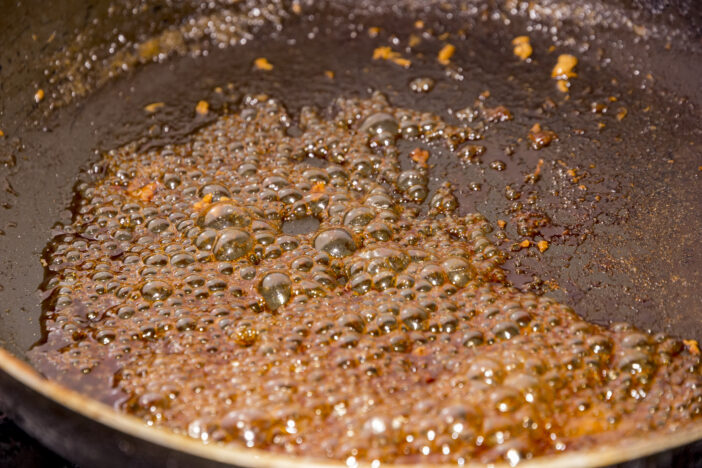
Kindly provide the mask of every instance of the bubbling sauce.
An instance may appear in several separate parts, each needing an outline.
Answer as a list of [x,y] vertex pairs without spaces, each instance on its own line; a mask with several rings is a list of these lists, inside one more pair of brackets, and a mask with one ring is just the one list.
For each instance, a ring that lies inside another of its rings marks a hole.
[[587,323],[564,304],[510,287],[500,266],[506,255],[487,238],[491,228],[481,214],[458,215],[453,188],[446,183],[431,195],[428,186],[432,160],[419,150],[411,158],[412,169],[402,170],[400,142],[444,145],[460,158],[481,135],[468,127],[450,125],[435,115],[392,107],[381,94],[368,99],[338,99],[333,118],[304,107],[295,132],[290,131],[291,118],[276,99],[249,96],[238,113],[225,116],[194,134],[187,143],[144,152],[131,145],[106,154],[104,177],[79,186],[74,222],[50,244],[47,289],[53,290],[44,319],[48,341],[33,351],[34,360],[43,362],[71,385],[146,421],[200,440],[322,458],[411,463],[511,462],[679,428],[699,420],[702,397],[700,358],[675,339],[643,332],[625,323],[606,328]]

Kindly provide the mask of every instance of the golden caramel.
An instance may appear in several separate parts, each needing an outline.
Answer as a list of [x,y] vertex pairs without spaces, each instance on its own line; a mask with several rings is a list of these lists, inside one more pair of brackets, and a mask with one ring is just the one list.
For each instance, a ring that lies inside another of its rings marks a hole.
[[[222,117],[183,143],[143,152],[130,145],[105,155],[105,174],[93,182],[79,185],[74,221],[49,245],[50,303],[43,322],[48,333],[46,344],[33,350],[33,359],[47,362],[76,387],[146,421],[202,440],[321,458],[417,463],[513,462],[659,431],[673,431],[699,419],[702,397],[700,357],[674,338],[642,332],[625,323],[606,328],[585,322],[566,305],[510,287],[500,266],[506,255],[489,240],[490,226],[481,214],[459,214],[453,186],[446,183],[429,193],[429,153],[416,146],[430,141],[446,147],[460,159],[471,159],[485,150],[469,142],[480,137],[471,128],[447,124],[435,115],[393,107],[378,93],[368,100],[339,99],[333,119],[306,107],[300,112],[296,132],[287,131],[292,119],[276,100],[249,97],[240,112]],[[533,127],[530,144],[540,147],[555,141],[555,133]],[[399,140],[409,142],[406,156],[414,167],[401,169]],[[550,246],[543,241],[536,245],[542,253]]]

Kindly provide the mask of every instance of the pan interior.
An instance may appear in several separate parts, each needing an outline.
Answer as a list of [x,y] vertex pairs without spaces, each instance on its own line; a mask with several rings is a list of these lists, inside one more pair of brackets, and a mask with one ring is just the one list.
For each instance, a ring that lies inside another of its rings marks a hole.
[[[486,150],[480,165],[463,164],[438,151],[428,187],[432,194],[444,180],[456,186],[460,213],[482,212],[493,225],[507,219],[506,237],[519,240],[514,203],[528,204],[529,212],[547,216],[550,221],[534,239],[550,243],[547,251],[523,247],[512,252],[506,267],[515,286],[543,293],[573,306],[578,313],[599,324],[628,321],[642,328],[700,339],[702,331],[698,317],[701,256],[696,237],[702,227],[699,193],[700,137],[697,107],[677,94],[675,88],[633,71],[631,52],[646,50],[610,46],[630,40],[627,32],[608,31],[584,44],[553,41],[551,31],[530,28],[528,22],[517,17],[507,25],[500,21],[471,19],[454,25],[428,14],[424,21],[433,34],[421,37],[413,19],[384,12],[350,21],[330,11],[291,20],[281,32],[268,31],[244,45],[209,51],[206,56],[182,56],[140,67],[128,75],[106,83],[86,98],[57,110],[44,121],[41,102],[32,111],[40,127],[17,128],[20,141],[2,140],[16,160],[7,166],[3,246],[8,273],[3,285],[9,312],[1,317],[5,346],[21,355],[41,338],[38,315],[41,298],[35,291],[43,276],[40,255],[55,221],[70,222],[70,201],[77,174],[86,179],[96,176],[100,152],[146,137],[151,145],[177,141],[207,122],[193,112],[199,100],[210,102],[211,117],[237,108],[243,95],[267,94],[281,100],[296,119],[302,106],[313,105],[325,110],[337,96],[368,97],[371,89],[385,93],[392,104],[439,114],[448,121],[456,121],[457,111],[473,106],[482,94],[488,106],[505,105],[514,116],[485,141]],[[556,89],[550,73],[558,53],[574,53],[579,59],[578,78],[573,79],[567,100]],[[409,71],[387,61],[372,59],[374,50],[383,45],[403,51],[414,34],[423,38],[411,53],[413,64]],[[524,139],[535,122],[557,133],[559,141],[535,152]],[[528,66],[514,59],[511,40],[523,33],[529,34],[535,52]],[[462,69],[452,73],[436,61],[436,55],[449,42],[460,52],[452,61]],[[434,89],[425,95],[411,91],[411,80],[427,77],[435,81]],[[252,75],[252,62],[264,56],[275,66],[270,72]],[[540,183],[531,185],[524,177],[533,172],[543,159]],[[165,104],[158,112],[146,115],[143,108],[158,101]],[[504,172],[490,169],[495,160],[507,163]],[[516,201],[505,195],[511,190],[522,194]]]
[[[99,160],[100,152],[148,135],[153,144],[176,140],[203,122],[194,122],[192,110],[199,99],[211,99],[214,115],[229,103],[219,102],[213,88],[233,84],[237,94],[266,92],[281,100],[294,113],[306,104],[326,108],[336,96],[367,96],[371,88],[386,93],[394,105],[427,110],[455,121],[455,112],[472,105],[484,90],[492,93],[488,101],[506,105],[516,117],[488,142],[483,166],[467,167],[447,158],[437,157],[431,189],[444,179],[458,185],[460,211],[481,211],[492,223],[508,217],[512,201],[505,199],[505,185],[522,192],[525,176],[543,159],[547,162],[539,187],[528,187],[520,201],[524,203],[530,192],[539,192],[533,209],[549,216],[553,225],[543,238],[552,241],[545,256],[528,250],[514,253],[507,266],[515,285],[541,290],[573,307],[587,319],[602,324],[628,320],[645,329],[698,338],[702,335],[698,318],[701,255],[696,236],[702,226],[699,193],[699,96],[694,94],[700,60],[676,60],[687,55],[695,58],[694,41],[681,44],[650,34],[643,40],[624,30],[594,30],[583,21],[565,22],[552,29],[518,15],[498,20],[480,20],[475,11],[458,21],[436,8],[420,14],[434,35],[416,48],[425,58],[415,60],[410,70],[371,59],[374,48],[391,43],[395,35],[406,44],[412,34],[419,35],[412,22],[378,7],[378,12],[357,13],[351,22],[341,8],[288,19],[284,29],[241,45],[138,67],[126,77],[113,80],[79,102],[50,111],[53,89],[33,75],[29,66],[12,75],[12,64],[35,59],[39,62],[47,48],[62,50],[61,37],[38,48],[27,45],[25,57],[2,56],[7,91],[2,143],[4,182],[0,228],[5,274],[2,283],[6,314],[1,315],[4,345],[21,356],[40,336],[38,313],[41,297],[35,292],[44,272],[39,260],[53,224],[70,220],[69,206],[77,174]],[[551,110],[546,99],[559,99],[549,75],[557,53],[572,52],[580,59],[579,74],[568,97]],[[516,141],[537,121],[553,129],[561,137],[558,145],[534,152]],[[463,68],[463,79],[452,79],[434,60],[444,32],[454,32],[450,40],[460,52],[454,61]],[[524,32],[529,34],[536,52],[529,67],[515,62],[510,41]],[[408,82],[417,77],[433,77],[438,84],[427,96],[411,92]],[[271,73],[251,75],[251,61],[263,55],[278,64]],[[42,26],[30,15],[22,20],[47,42],[59,21]],[[159,113],[145,117],[144,106],[158,101],[167,104]],[[497,173],[486,168],[496,158],[508,162],[506,173]],[[49,98],[38,105],[33,103],[34,92],[45,85]],[[375,24],[383,25],[377,38],[370,38],[368,31]],[[482,184],[480,192],[466,188],[466,181]],[[507,236],[518,239],[513,223],[508,223]],[[582,183],[573,184],[569,169],[575,170]],[[19,40],[35,41],[31,36],[15,32]],[[336,71],[333,82],[324,75],[326,70]],[[626,108],[627,116],[618,122],[616,114]],[[117,27],[120,20],[114,18],[102,22]],[[172,22],[186,12],[170,12]],[[555,42],[557,51],[547,51]]]

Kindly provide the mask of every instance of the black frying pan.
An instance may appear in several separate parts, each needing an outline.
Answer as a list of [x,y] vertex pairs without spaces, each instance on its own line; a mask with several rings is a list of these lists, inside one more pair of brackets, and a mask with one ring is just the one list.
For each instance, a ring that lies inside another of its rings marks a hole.
[[[515,113],[510,135],[491,140],[484,160],[507,159],[508,171],[499,174],[440,159],[431,190],[444,178],[464,187],[467,181],[480,181],[482,191],[460,190],[460,210],[483,212],[493,223],[507,215],[510,202],[503,195],[505,179],[520,184],[541,158],[546,160],[537,208],[552,218],[551,247],[543,257],[515,251],[506,267],[514,284],[550,295],[569,304],[589,320],[602,324],[626,320],[640,327],[685,338],[702,339],[702,249],[698,248],[702,225],[702,135],[699,110],[702,105],[702,8],[694,2],[613,2],[570,5],[550,1],[530,6],[514,2],[454,2],[448,6],[435,2],[355,2],[347,1],[303,4],[300,14],[275,2],[250,2],[229,7],[248,16],[238,27],[245,29],[246,44],[219,48],[214,37],[188,38],[154,55],[147,40],[192,18],[210,14],[210,8],[191,1],[167,8],[151,3],[66,2],[48,9],[39,1],[4,6],[0,15],[0,128],[6,136],[0,138],[0,259],[0,342],[0,401],[22,427],[62,455],[85,466],[185,466],[231,464],[246,466],[292,465],[309,466],[309,461],[208,446],[149,428],[43,379],[25,364],[30,347],[41,340],[41,255],[56,221],[69,221],[72,188],[81,170],[86,178],[100,151],[150,134],[150,145],[180,138],[204,122],[192,120],[192,110],[196,101],[208,97],[217,113],[235,106],[237,93],[264,92],[280,97],[293,112],[304,104],[325,107],[339,94],[365,96],[371,87],[387,93],[392,104],[421,108],[445,115],[468,105],[484,90]],[[419,17],[438,35],[448,31],[459,50],[470,52],[454,59],[463,69],[463,81],[447,76],[433,61],[431,45],[408,73],[370,59],[373,48],[392,34],[407,37]],[[665,466],[681,460],[700,461],[702,427],[617,448],[536,461],[541,465],[600,465],[642,459]],[[569,99],[553,108],[544,100],[555,93],[548,75],[554,57],[546,51],[550,44],[580,57],[579,76]],[[536,121],[545,123],[562,137],[560,143],[535,153],[514,140]],[[535,65],[526,72],[514,68],[510,39],[527,32],[535,45]],[[421,75],[437,78],[437,88],[425,98],[409,91],[408,79]],[[251,80],[250,61],[264,55],[277,65],[273,73]],[[579,169],[587,190],[566,183],[559,160]],[[166,101],[167,109],[150,119],[144,119],[144,104]],[[218,102],[211,89],[233,82],[236,93]],[[120,57],[127,70],[114,66],[114,51],[132,51]],[[381,26],[380,38],[368,37],[370,26]],[[591,112],[594,103],[607,103],[607,111]],[[325,78],[323,70],[335,70],[334,83]],[[620,121],[615,118],[621,107],[629,113]],[[34,99],[39,88],[45,91],[44,99]],[[608,100],[614,90],[619,100]]]

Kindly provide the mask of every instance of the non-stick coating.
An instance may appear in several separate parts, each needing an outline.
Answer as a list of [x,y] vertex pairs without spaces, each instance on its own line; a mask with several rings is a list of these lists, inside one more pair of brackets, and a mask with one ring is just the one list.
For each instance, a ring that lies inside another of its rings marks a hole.
[[[343,9],[337,6],[305,22],[290,20],[289,27],[275,37],[226,50],[212,52],[208,58],[183,57],[143,67],[106,84],[90,95],[48,113],[48,102],[35,104],[33,95],[40,86],[52,92],[41,63],[72,40],[76,31],[98,17],[106,33],[95,41],[108,40],[121,29],[138,28],[148,23],[148,14],[167,22],[169,13],[154,9],[137,18],[116,15],[106,20],[106,3],[71,2],[48,10],[38,1],[3,10],[0,16],[0,94],[0,128],[7,135],[0,140],[0,344],[20,357],[40,338],[41,297],[37,289],[45,273],[39,259],[56,221],[70,221],[68,208],[77,174],[99,158],[96,149],[108,149],[144,134],[143,105],[159,100],[172,104],[164,119],[175,133],[191,130],[190,111],[199,98],[211,96],[212,88],[232,81],[240,92],[267,92],[282,98],[293,111],[309,104],[326,107],[336,94],[367,95],[369,86],[387,93],[393,104],[422,108],[443,114],[471,104],[479,93],[489,88],[497,104],[506,104],[516,116],[511,128],[521,137],[536,117],[564,136],[572,132],[572,119],[585,127],[586,137],[565,139],[564,143],[537,153],[517,144],[514,155],[507,157],[502,150],[513,141],[501,136],[488,143],[487,161],[506,158],[510,170],[505,174],[478,174],[444,158],[434,173],[459,185],[472,177],[485,178],[483,192],[459,191],[462,211],[480,211],[493,222],[504,217],[508,204],[501,192],[506,177],[517,180],[541,158],[589,169],[588,189],[607,201],[595,204],[580,202],[577,191],[564,186],[556,197],[545,192],[539,204],[561,231],[569,227],[575,235],[554,239],[551,250],[536,258],[517,253],[508,268],[520,260],[528,274],[511,276],[520,285],[534,274],[559,286],[547,293],[573,306],[580,314],[597,323],[628,321],[638,326],[687,338],[702,339],[702,250],[699,246],[702,221],[702,132],[700,125],[702,98],[702,54],[700,5],[647,3],[662,8],[663,14],[631,14],[643,24],[676,25],[686,33],[669,39],[631,32],[631,27],[612,28],[566,21],[558,24],[557,37],[576,39],[568,50],[581,56],[580,78],[591,86],[591,94],[574,87],[574,99],[605,101],[613,76],[623,97],[619,105],[630,107],[629,115],[619,123],[610,117],[604,130],[596,131],[598,116],[587,113],[575,114],[576,104],[565,104],[553,114],[538,114],[542,96],[553,95],[553,84],[544,73],[550,69],[547,55],[519,79],[533,83],[529,93],[504,79],[510,73],[494,56],[510,58],[509,38],[526,30],[528,22],[515,18],[507,31],[477,25],[461,44],[466,48],[495,50],[495,44],[505,44],[488,60],[477,52],[465,66],[465,81],[448,80],[436,68],[417,66],[409,74],[368,59],[375,43],[364,33],[351,42],[346,31],[329,19]],[[406,33],[412,24],[391,14],[376,13],[356,21]],[[407,88],[408,76],[434,75],[440,82],[430,96],[419,98]],[[261,54],[277,64],[275,72],[255,81],[249,79],[250,61]],[[594,66],[600,47],[609,61],[604,71]],[[534,32],[531,39],[545,48],[548,42],[546,35]],[[321,29],[317,39],[306,39],[305,32],[316,25]],[[335,69],[337,78],[332,84],[321,71]],[[445,14],[432,10],[425,15],[429,22],[436,13],[446,25]],[[299,39],[294,48],[285,41],[290,36]],[[683,44],[674,42],[676,37],[694,38]],[[558,166],[548,169],[556,182]],[[586,51],[577,42],[588,36]],[[644,112],[642,103],[649,103],[654,111]]]

